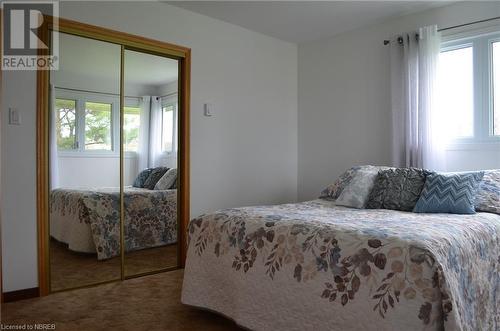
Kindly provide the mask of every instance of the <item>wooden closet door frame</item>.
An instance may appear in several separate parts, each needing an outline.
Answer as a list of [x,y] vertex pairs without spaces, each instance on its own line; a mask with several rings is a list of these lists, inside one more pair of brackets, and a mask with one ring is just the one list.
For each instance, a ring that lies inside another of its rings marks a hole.
[[[179,227],[179,260],[180,268],[184,267],[187,247],[187,230],[190,212],[190,90],[191,50],[185,47],[113,30],[66,19],[59,18],[56,25],[53,17],[45,16],[43,24],[40,28],[41,38],[48,46],[51,31],[55,31],[112,43],[122,46],[122,56],[125,48],[166,57],[178,60],[180,77],[179,86],[179,123],[179,130],[178,134],[179,144],[178,156],[179,182],[182,189],[178,191],[177,208]],[[36,118],[37,140],[36,147],[37,159],[36,163],[37,185],[37,216],[38,238],[38,264],[39,292],[41,296],[49,294],[50,288],[49,242],[50,238],[49,229],[50,168],[49,161],[49,117],[50,113],[49,104],[49,70],[37,70],[37,114]],[[123,163],[121,159],[120,164],[120,181],[123,182]],[[123,235],[121,239],[122,261],[124,256]],[[121,79],[121,85],[123,88],[123,62],[122,60]],[[46,55],[47,51],[42,50],[38,52],[40,56]],[[122,263],[122,275],[121,280],[126,279],[123,273],[124,267]],[[120,146],[121,151],[124,146]]]

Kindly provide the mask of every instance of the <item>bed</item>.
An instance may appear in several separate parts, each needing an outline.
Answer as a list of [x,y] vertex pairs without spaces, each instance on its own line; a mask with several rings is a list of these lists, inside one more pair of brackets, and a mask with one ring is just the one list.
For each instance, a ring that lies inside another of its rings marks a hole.
[[256,330],[500,330],[500,215],[482,212],[473,215],[425,214],[380,209],[372,210],[341,207],[328,200],[315,200],[302,203],[268,206],[227,209],[193,219],[189,226],[189,241],[182,294],[182,303],[217,312],[235,320],[239,325]]
[[[82,190],[68,189],[56,189],[51,192],[50,215],[50,233],[51,237],[68,245],[69,249],[77,252],[96,253],[99,260],[108,259],[120,255],[120,208],[119,189],[115,188],[83,189]],[[128,252],[136,250],[161,246],[177,242],[177,210],[176,206],[177,190],[153,190],[131,187],[126,187],[124,191],[125,221],[125,251]]]

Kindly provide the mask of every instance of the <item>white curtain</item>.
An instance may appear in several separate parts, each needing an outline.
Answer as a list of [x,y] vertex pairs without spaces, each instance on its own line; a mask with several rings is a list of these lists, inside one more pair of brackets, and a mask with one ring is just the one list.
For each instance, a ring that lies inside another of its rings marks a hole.
[[138,158],[138,168],[139,172],[149,167],[149,126],[150,120],[151,96],[142,96],[140,103],[140,124],[139,133],[138,152],[137,150]]
[[50,85],[49,103],[50,123],[49,125],[50,129],[49,163],[50,165],[50,188],[53,189],[58,188],[60,185],[59,169],[58,158],[57,135],[57,112],[55,108],[55,89],[53,85]]
[[162,152],[162,148],[161,144],[162,140],[162,114],[161,99],[160,97],[152,96],[151,99],[150,120],[149,133],[149,167],[156,167],[161,166]]
[[[445,170],[444,143],[439,131],[439,111],[436,106],[437,67],[440,48],[440,36],[436,26],[421,27],[418,32],[405,33],[391,40],[391,91],[393,139],[393,165],[403,167],[416,167],[437,170]],[[398,40],[402,40],[402,44]]]

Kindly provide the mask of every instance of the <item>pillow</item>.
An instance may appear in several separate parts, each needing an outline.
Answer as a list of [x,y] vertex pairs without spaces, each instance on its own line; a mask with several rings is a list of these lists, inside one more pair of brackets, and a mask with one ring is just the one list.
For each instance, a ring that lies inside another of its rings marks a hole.
[[484,172],[473,172],[471,173],[436,173],[430,174],[427,178],[421,195],[414,209],[414,212],[421,213],[442,213],[465,214],[475,214],[474,204],[475,196],[484,174]]
[[140,172],[136,178],[133,184],[133,187],[142,188],[144,187],[144,184],[150,175],[153,169],[154,168],[149,168]]
[[495,213],[500,215],[500,169],[495,170],[490,170],[485,172],[482,183],[480,185],[476,195],[475,203],[475,207],[476,211],[488,212]]
[[354,176],[346,187],[342,191],[336,201],[336,205],[358,208],[364,208],[368,199],[370,193],[372,189],[379,170],[379,167],[369,167],[357,170]]
[[154,188],[154,190],[166,190],[171,189],[175,182],[176,182],[177,174],[177,169],[175,168],[171,168],[159,179]]
[[393,169],[383,170],[379,171],[367,203],[366,208],[373,209],[386,209],[406,211],[412,211],[417,203],[425,183],[427,175],[431,173],[423,169],[411,168],[395,168]]
[[143,187],[148,189],[153,190],[156,184],[165,173],[167,172],[168,168],[166,167],[158,167],[153,169],[151,173],[145,182]]
[[361,166],[356,166],[349,169],[342,174],[335,182],[324,189],[321,193],[319,198],[327,200],[335,201],[339,197],[341,193],[344,189],[351,181],[354,177],[357,172],[361,170],[369,169],[373,168],[377,168],[377,170],[384,169],[388,169],[388,167],[380,167],[369,165],[365,165]]

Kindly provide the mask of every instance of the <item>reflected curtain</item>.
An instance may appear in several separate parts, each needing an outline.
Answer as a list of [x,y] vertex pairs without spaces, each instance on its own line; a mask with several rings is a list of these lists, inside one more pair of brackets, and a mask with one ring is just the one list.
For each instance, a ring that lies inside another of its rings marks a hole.
[[162,152],[162,148],[161,144],[162,140],[162,113],[161,98],[156,96],[152,96],[151,99],[150,120],[149,145],[149,167],[156,167],[161,166]]
[[405,33],[392,39],[391,41],[391,96],[393,139],[392,153],[394,166],[426,168],[434,170],[445,170],[444,143],[439,134],[439,111],[436,106],[437,68],[440,49],[440,35],[435,25],[420,28],[418,32]]
[[57,118],[58,114],[55,108],[55,89],[53,85],[50,85],[49,98],[50,129],[50,141],[49,152],[50,174],[50,188],[53,189],[60,187],[59,167],[58,158],[57,133]]

